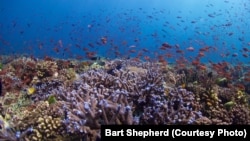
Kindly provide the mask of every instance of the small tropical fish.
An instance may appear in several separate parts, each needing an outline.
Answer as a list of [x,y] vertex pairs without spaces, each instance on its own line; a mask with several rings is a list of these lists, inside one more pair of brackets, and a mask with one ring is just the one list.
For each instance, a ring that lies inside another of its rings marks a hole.
[[29,87],[31,88],[27,88],[27,94],[30,95],[34,94],[36,90],[34,87]]
[[63,48],[61,47],[63,47],[63,43],[62,40],[58,40],[58,43],[59,47]]
[[134,45],[130,45],[129,48],[136,48],[136,46]]
[[241,54],[243,55],[243,57],[247,58],[248,56],[249,55],[245,53]]
[[194,47],[191,46],[185,49],[189,50],[187,51],[194,51]]
[[238,55],[238,53],[234,53],[233,52],[232,57],[237,57]]
[[102,43],[105,44],[107,43],[107,38],[106,37],[102,37],[101,40]]

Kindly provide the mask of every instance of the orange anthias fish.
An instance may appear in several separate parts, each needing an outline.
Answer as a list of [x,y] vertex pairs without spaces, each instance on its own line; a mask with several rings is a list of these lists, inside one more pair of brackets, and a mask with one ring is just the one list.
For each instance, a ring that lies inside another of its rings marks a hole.
[[102,37],[101,40],[101,41],[103,44],[107,44],[107,38],[106,37]]

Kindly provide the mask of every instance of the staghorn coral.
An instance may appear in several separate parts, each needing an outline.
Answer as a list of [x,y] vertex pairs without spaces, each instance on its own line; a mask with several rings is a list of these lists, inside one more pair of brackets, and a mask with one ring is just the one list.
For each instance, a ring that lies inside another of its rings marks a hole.
[[[70,91],[62,87],[60,87],[56,90],[51,91],[52,94],[56,95],[58,100],[64,101],[65,105],[62,107],[66,112],[66,118],[64,122],[67,126],[67,131],[73,134],[80,134],[91,139],[90,135],[94,138],[99,138],[100,136],[99,131],[101,124],[132,124],[132,120],[131,109],[128,103],[125,95],[126,93],[122,91],[118,92],[118,90],[114,93],[109,96],[112,91],[104,87],[110,87],[113,85],[106,85],[112,81],[108,80],[103,78],[102,83],[95,83],[93,82],[98,81],[94,79],[100,78],[101,79],[102,75],[98,70],[95,74],[93,70],[89,71],[89,75],[93,75],[90,77],[85,74],[81,77],[83,77],[81,81],[87,81],[88,83],[81,82],[77,82],[71,87],[75,88]],[[87,80],[92,77],[92,81]],[[110,119],[107,117],[111,117]]]
[[64,83],[60,80],[53,80],[47,81],[49,80],[45,80],[43,81],[37,82],[34,86],[36,90],[35,94],[31,95],[31,99],[35,102],[42,100],[47,100],[49,96],[50,96],[48,92],[54,89],[55,88],[56,88],[63,85]]
[[143,117],[144,124],[193,124],[196,119],[201,118],[203,114],[198,110],[200,109],[200,105],[196,102],[194,101],[194,97],[195,95],[193,93],[179,87],[179,88],[170,89],[167,95],[165,96],[161,95],[156,102],[149,105],[151,106],[147,106],[144,108]]
[[102,124],[193,124],[195,120],[202,117],[202,113],[199,111],[200,107],[198,103],[194,101],[194,95],[193,93],[181,88],[175,88],[170,90],[168,95],[165,93],[164,82],[160,72],[161,71],[160,66],[154,65],[149,63],[145,64],[136,63],[127,61],[123,63],[121,67],[113,69],[112,74],[106,72],[106,69],[91,69],[79,75],[80,78],[68,87],[60,86],[50,91],[50,95],[54,95],[58,101],[60,101],[64,105],[60,108],[65,110],[66,116],[63,123],[67,126],[67,132],[72,134],[79,135],[79,137],[84,137],[89,140],[94,138],[97,139],[100,137],[99,131]]

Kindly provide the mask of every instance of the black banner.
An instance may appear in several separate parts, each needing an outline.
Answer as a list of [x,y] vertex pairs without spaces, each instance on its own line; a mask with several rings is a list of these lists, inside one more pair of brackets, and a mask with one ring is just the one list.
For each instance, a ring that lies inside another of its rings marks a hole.
[[166,141],[167,140],[175,140],[175,141],[179,140],[188,139],[188,140],[193,139],[212,140],[225,139],[233,139],[239,141],[243,140],[245,141],[250,140],[249,133],[250,135],[250,126],[248,125],[198,125],[200,126],[192,125],[138,125],[103,125],[101,128],[101,140],[104,141],[109,141],[113,139],[128,139],[135,140],[140,141],[138,140],[144,141],[155,140],[159,141],[162,140]]

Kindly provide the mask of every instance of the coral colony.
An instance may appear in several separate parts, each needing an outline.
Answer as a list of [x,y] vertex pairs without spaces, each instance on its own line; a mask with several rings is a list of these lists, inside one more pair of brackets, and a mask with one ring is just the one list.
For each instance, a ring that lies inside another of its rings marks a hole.
[[5,56],[1,58],[3,64],[0,74],[0,86],[1,90],[0,103],[0,140],[28,140],[37,141],[50,140],[81,140],[91,141],[101,139],[100,132],[101,125],[108,125],[112,124],[121,125],[145,125],[149,124],[158,125],[209,125],[213,124],[220,125],[245,124],[250,124],[249,95],[249,85],[234,82],[239,78],[236,76],[228,77],[223,73],[218,73],[226,68],[231,70],[236,69],[229,64],[214,64],[206,69],[198,69],[192,66],[186,69],[158,62],[149,61],[145,62],[132,59],[96,60],[79,61],[47,58],[43,59],[38,59],[23,57],[13,58]]

